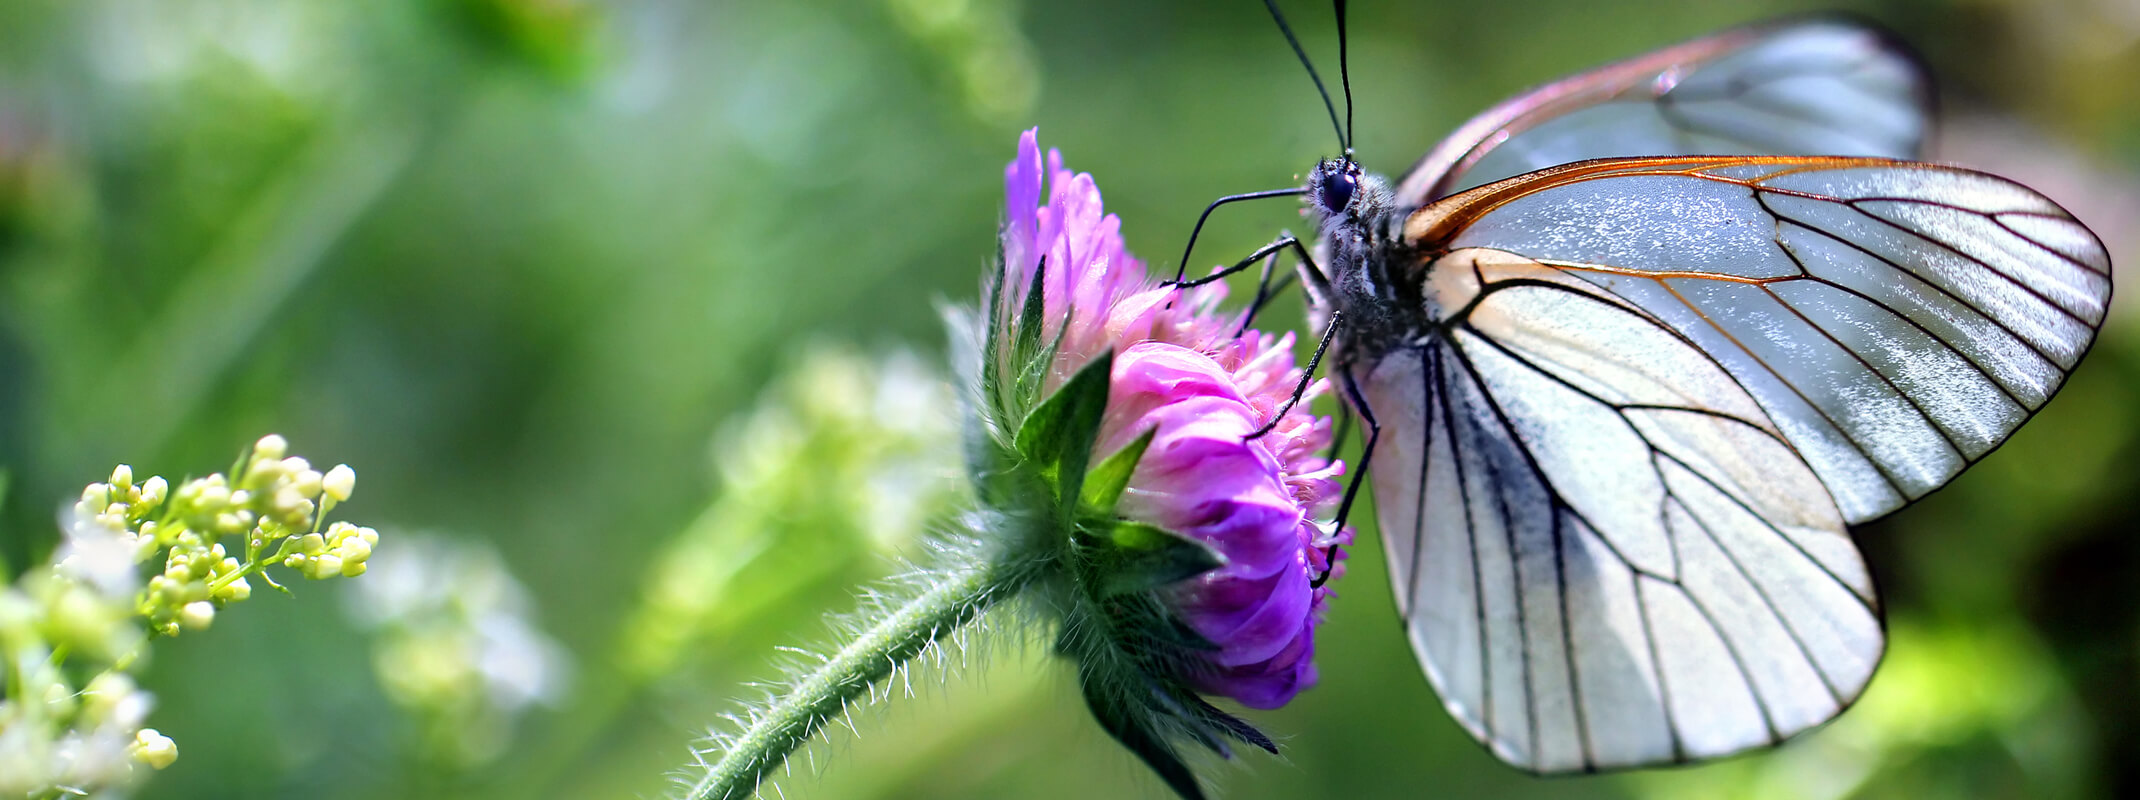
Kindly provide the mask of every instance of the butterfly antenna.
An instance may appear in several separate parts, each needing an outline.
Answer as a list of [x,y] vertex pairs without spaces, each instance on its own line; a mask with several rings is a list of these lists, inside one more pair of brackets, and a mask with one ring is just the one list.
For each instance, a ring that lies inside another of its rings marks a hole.
[[[1341,149],[1348,153],[1351,151],[1347,129],[1341,125],[1332,99],[1301,45],[1280,11],[1274,0],[1265,0],[1266,5],[1275,22],[1310,76],[1323,100],[1332,123],[1340,141]],[[1348,117],[1350,113],[1350,104],[1348,99]],[[1342,2],[1338,5],[1342,10]]]
[[1340,59],[1341,83],[1346,107],[1344,131],[1343,135],[1346,146],[1345,154],[1348,158],[1352,155],[1351,144],[1353,133],[1353,112],[1354,106],[1349,83],[1349,62],[1347,51],[1346,1],[1342,0],[1334,0]]

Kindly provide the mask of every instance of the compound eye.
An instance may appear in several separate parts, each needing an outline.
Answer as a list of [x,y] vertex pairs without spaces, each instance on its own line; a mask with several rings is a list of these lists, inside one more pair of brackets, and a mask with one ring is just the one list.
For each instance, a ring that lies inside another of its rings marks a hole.
[[1335,214],[1343,212],[1349,205],[1357,189],[1359,178],[1357,169],[1348,167],[1329,176],[1320,187],[1318,200],[1326,213]]

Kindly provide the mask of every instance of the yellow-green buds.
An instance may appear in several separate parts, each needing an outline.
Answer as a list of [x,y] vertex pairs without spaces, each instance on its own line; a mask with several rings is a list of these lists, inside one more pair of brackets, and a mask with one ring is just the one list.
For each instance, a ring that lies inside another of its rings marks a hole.
[[129,748],[129,753],[133,758],[158,770],[164,769],[174,763],[178,756],[178,749],[174,741],[153,728],[143,728],[136,735],[134,744]]

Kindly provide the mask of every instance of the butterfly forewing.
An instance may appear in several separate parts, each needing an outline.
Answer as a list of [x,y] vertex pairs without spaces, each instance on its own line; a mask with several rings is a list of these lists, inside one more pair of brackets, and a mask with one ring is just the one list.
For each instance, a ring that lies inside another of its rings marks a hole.
[[1416,212],[1403,229],[1412,251],[1422,253],[1423,334],[1357,366],[1368,403],[1390,433],[1372,475],[1396,593],[1416,652],[1453,714],[1508,762],[1550,773],[1682,761],[1769,744],[1831,718],[1860,693],[1885,644],[1872,582],[1845,529],[1931,491],[1990,450],[2046,401],[2091,342],[2109,297],[2108,260],[2098,240],[2061,208],[2018,184],[1964,170],[1878,158],[1606,159],[1547,170],[1460,194]]
[[1426,156],[1405,177],[1397,192],[1399,203],[1411,208],[1456,192],[1544,168],[1601,157],[1742,154],[1821,154],[1912,158],[1920,156],[1932,114],[1929,83],[1921,66],[1886,33],[1837,18],[1743,27],[1577,75],[1518,96],[1473,118]]
[[2016,183],[1956,168],[1880,160],[1828,158],[1610,159],[1565,167],[1460,196],[1419,214],[1408,233],[1439,248],[1489,247],[1532,258],[1611,291],[1698,344],[1752,394],[1834,494],[1848,522],[1865,522],[1929,492],[1987,453],[2047,400],[2092,341],[2110,295],[2106,253],[2093,235],[2054,203]]

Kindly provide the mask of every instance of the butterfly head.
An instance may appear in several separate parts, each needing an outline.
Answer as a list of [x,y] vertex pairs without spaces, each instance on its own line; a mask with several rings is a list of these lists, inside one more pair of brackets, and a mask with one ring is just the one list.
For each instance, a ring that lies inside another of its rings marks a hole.
[[1394,217],[1395,196],[1386,180],[1364,170],[1348,156],[1322,160],[1310,171],[1303,187],[1305,212],[1317,229],[1316,257],[1321,268],[1317,276],[1303,281],[1309,300],[1311,322],[1318,327],[1328,322],[1330,312],[1343,311],[1347,321],[1341,340],[1347,346],[1368,344],[1403,333],[1405,321],[1392,315],[1389,293],[1395,284],[1384,273],[1396,260],[1388,250],[1396,240],[1388,230]]
[[1310,174],[1308,181],[1309,195],[1323,217],[1348,217],[1358,196],[1363,175],[1358,163],[1348,158],[1323,159]]
[[1371,238],[1368,229],[1380,223],[1390,212],[1392,196],[1387,183],[1377,176],[1367,173],[1349,156],[1323,159],[1310,171],[1304,187],[1308,216],[1317,222],[1322,238],[1361,241]]

